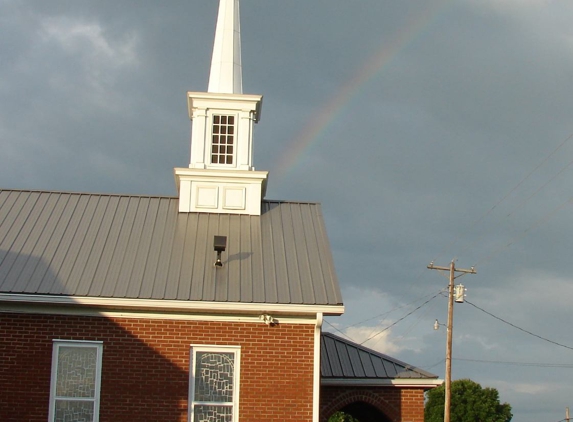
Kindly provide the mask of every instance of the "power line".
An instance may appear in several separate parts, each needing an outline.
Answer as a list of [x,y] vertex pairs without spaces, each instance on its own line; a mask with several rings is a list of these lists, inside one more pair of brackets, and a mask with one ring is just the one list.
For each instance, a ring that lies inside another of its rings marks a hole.
[[479,310],[502,322],[515,328],[519,330],[535,337],[550,343],[573,351],[573,347],[568,346],[554,341],[541,336],[524,329],[515,325],[483,309],[467,300],[464,301]]
[[532,194],[523,201],[506,216],[509,217],[515,213],[517,211],[526,203],[538,193],[542,190],[550,183],[560,175],[573,164],[573,160],[572,160],[564,167],[544,184],[541,186]]
[[431,293],[426,295],[425,295],[416,299],[409,303],[402,305],[396,307],[388,311],[374,316],[356,323],[342,327],[344,329],[354,327],[377,318],[383,317],[397,310],[407,307],[424,299],[433,294]]
[[453,358],[453,360],[481,363],[495,364],[508,365],[520,366],[533,367],[556,368],[573,368],[573,364],[546,363],[523,362],[509,361],[484,360],[479,359],[459,358]]
[[[499,200],[487,211],[470,225],[467,230],[468,231],[479,224],[513,193],[518,189],[540,168],[570,140],[573,139],[573,132],[558,146],[548,155],[505,195]],[[436,261],[446,250],[451,248],[464,236],[460,234],[448,245],[441,250],[433,260]],[[517,207],[518,208],[526,202],[540,190],[540,188],[535,194],[528,198]],[[562,169],[561,171],[542,187],[543,188],[565,169]],[[570,163],[565,168],[569,167]]]
[[554,209],[544,215],[536,221],[529,227],[521,232],[520,234],[513,237],[505,246],[501,246],[485,257],[479,260],[474,265],[482,264],[490,260],[502,250],[509,247],[518,240],[526,236],[531,230],[540,226],[544,223],[548,221],[559,211],[567,205],[573,201],[573,196],[571,198]]
[[400,322],[418,310],[424,306],[439,295],[440,295],[441,291],[434,295],[429,299],[407,314],[385,328],[372,335],[365,340],[358,344],[362,345],[375,337],[376,337],[386,331]]
[[347,334],[343,332],[335,326],[326,320],[326,319],[322,320],[335,330],[353,342],[357,343],[356,342],[354,339],[353,339]]
[[420,368],[425,370],[428,371],[436,366],[445,362],[445,359],[442,359],[437,362],[429,366],[425,367],[426,366],[421,366]]
[[[427,307],[424,311],[420,313],[415,321],[407,328],[402,332],[400,336],[396,337],[396,340],[399,340],[403,338],[409,334],[422,320],[425,316],[427,316],[430,312],[434,310],[438,303],[439,302],[434,302],[433,304]],[[441,291],[437,293],[443,294],[444,290]]]
[[[550,178],[547,182],[542,185],[534,192],[517,206],[510,211],[505,217],[508,218],[515,214],[518,211],[531,199],[535,196],[566,170],[573,164],[573,159],[567,165],[560,169],[560,171]],[[476,238],[473,242],[462,249],[464,251],[470,249],[480,241],[487,234],[484,232],[482,232],[481,235]],[[502,223],[500,222],[498,225]]]
[[[345,332],[341,330],[345,330],[354,327],[363,323],[371,320],[377,318],[387,315],[394,311],[398,310],[411,305],[431,295],[429,294],[417,299],[409,303],[404,305],[398,306],[386,312],[350,325],[344,326],[339,328],[329,322],[325,318],[324,322],[325,322],[336,331],[353,342],[359,343],[355,340]],[[442,289],[436,293],[433,297],[400,319],[390,326],[385,329],[387,329],[396,324],[426,304],[438,295],[443,294],[444,290]],[[418,323],[422,316],[420,316],[416,322],[408,329],[413,330],[414,325]],[[363,344],[367,341],[381,333],[378,333],[359,344]]]

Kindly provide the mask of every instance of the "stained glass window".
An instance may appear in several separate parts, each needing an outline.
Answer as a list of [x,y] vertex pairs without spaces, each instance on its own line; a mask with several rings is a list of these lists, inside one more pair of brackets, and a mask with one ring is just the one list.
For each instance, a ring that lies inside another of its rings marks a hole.
[[101,374],[101,360],[102,344],[92,342],[54,341],[53,348],[51,389],[50,398],[50,422],[98,422],[99,387]]
[[193,422],[234,422],[237,414],[239,348],[224,348],[194,347],[192,354],[192,363],[191,376],[192,400],[191,409]]

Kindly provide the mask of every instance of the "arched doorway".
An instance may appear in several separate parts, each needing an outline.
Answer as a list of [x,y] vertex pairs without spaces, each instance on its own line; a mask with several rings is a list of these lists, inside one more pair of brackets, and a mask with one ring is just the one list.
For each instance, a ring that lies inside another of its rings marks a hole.
[[361,401],[357,401],[349,404],[339,410],[354,417],[360,422],[391,422],[391,420],[380,410],[376,407],[370,404]]

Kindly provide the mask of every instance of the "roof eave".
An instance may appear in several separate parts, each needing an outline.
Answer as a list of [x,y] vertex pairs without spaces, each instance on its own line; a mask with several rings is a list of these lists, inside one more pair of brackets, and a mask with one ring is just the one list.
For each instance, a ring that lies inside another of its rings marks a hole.
[[199,313],[227,313],[238,314],[269,313],[275,315],[315,315],[320,313],[326,316],[332,316],[341,315],[344,311],[344,305],[299,304],[256,303],[170,300],[94,297],[18,294],[0,293],[0,302],[19,303],[98,307],[109,309],[142,310],[151,311]]

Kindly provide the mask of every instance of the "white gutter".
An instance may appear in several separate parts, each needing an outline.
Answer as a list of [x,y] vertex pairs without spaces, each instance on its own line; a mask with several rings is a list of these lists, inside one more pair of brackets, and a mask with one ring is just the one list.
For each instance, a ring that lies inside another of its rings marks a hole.
[[256,303],[234,302],[218,302],[171,300],[89,297],[41,295],[11,294],[0,294],[0,302],[81,306],[89,306],[113,309],[152,310],[166,312],[175,312],[230,313],[240,314],[247,313],[302,315],[314,315],[318,314],[331,315],[341,315],[344,311],[344,305],[315,305],[293,304]]
[[354,378],[352,379],[336,378],[321,379],[321,386],[356,386],[371,387],[382,386],[405,387],[434,388],[443,384],[444,380],[438,379],[376,379]]

